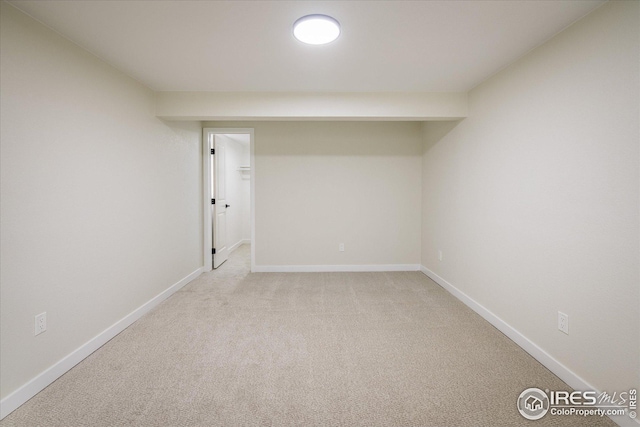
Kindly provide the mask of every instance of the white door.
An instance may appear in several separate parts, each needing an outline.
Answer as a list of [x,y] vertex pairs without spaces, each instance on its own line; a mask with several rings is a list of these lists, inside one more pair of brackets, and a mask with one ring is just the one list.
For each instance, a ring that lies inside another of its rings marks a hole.
[[218,138],[214,135],[212,161],[213,168],[212,175],[212,230],[213,234],[212,238],[214,251],[213,260],[213,268],[217,268],[228,258],[228,249],[226,237],[226,209],[229,207],[226,203],[226,183],[225,176],[226,170],[225,166],[226,158],[226,143]]

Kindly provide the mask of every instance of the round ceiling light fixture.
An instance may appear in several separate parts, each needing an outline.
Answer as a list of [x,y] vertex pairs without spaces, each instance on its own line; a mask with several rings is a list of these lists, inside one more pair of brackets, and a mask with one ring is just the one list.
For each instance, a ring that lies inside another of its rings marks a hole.
[[317,14],[303,16],[294,23],[293,30],[294,37],[305,44],[320,45],[329,43],[337,39],[340,34],[340,25],[338,21],[330,16]]

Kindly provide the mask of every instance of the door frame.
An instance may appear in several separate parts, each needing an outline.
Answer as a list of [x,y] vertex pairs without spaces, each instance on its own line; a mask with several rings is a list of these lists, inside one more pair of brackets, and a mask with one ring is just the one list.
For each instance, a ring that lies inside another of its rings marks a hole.
[[254,128],[218,128],[204,127],[203,132],[202,144],[203,150],[203,167],[202,171],[203,185],[203,264],[203,268],[205,272],[213,270],[211,253],[212,243],[211,187],[211,182],[210,178],[212,171],[213,165],[211,161],[209,136],[217,134],[250,134],[250,228],[251,250],[251,272],[255,271],[255,200],[254,135]]

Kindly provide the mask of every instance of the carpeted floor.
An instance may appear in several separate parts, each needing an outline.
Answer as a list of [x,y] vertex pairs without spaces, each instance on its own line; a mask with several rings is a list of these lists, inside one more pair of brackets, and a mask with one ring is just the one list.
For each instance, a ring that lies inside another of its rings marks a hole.
[[561,381],[502,334],[420,272],[367,273],[249,273],[249,246],[244,246],[235,251],[221,268],[196,279],[2,421],[1,427],[24,426],[344,426],[614,426],[608,418],[547,416],[537,421],[526,421],[516,410],[517,396],[526,388],[570,389]]

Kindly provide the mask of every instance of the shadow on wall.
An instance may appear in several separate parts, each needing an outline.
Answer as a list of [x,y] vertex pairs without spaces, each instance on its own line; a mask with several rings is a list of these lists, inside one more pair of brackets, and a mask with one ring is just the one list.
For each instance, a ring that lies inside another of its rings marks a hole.
[[424,143],[423,148],[423,153],[426,153],[459,124],[463,119],[452,121],[433,121],[425,122],[423,126],[423,139]]

